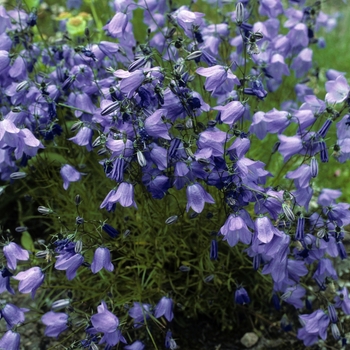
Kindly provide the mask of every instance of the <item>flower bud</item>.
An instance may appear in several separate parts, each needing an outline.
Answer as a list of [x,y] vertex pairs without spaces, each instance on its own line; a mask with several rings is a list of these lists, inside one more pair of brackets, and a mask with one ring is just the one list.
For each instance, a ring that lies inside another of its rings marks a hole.
[[79,194],[78,193],[75,197],[75,204],[78,206],[81,202],[81,198]]
[[28,175],[24,172],[14,172],[10,174],[10,178],[14,180],[17,180],[20,179],[24,178]]
[[120,104],[120,101],[116,101],[112,103],[103,109],[100,114],[102,115],[100,116],[104,116],[112,113],[118,109]]
[[19,83],[16,88],[16,92],[19,92],[28,88],[29,86],[29,85],[28,81],[24,81],[20,83]]
[[165,223],[168,225],[170,225],[174,223],[178,220],[178,216],[177,215],[173,215],[166,219]]
[[79,240],[75,242],[75,246],[74,249],[75,253],[80,253],[82,251],[82,247],[83,245],[82,241]]
[[182,272],[188,272],[192,269],[190,267],[182,265],[182,266],[179,267],[179,270]]
[[137,159],[140,166],[143,167],[147,165],[147,162],[142,152],[138,150],[137,153]]
[[18,226],[20,227],[16,227],[15,230],[15,231],[20,233],[23,232],[27,231],[28,228],[24,226]]
[[39,206],[37,210],[38,210],[38,212],[44,215],[48,215],[53,213],[53,210],[43,206]]
[[238,26],[241,26],[244,20],[244,7],[242,3],[240,2],[238,2],[236,8],[236,22]]
[[214,279],[214,275],[210,275],[206,277],[205,276],[204,281],[205,283],[209,283]]
[[311,175],[313,178],[317,177],[318,173],[318,163],[315,157],[312,157],[311,162]]
[[51,308],[52,310],[56,310],[61,309],[67,307],[70,303],[70,299],[62,299],[58,300],[52,303]]
[[295,217],[293,212],[292,210],[287,204],[283,203],[282,206],[282,207],[284,214],[287,219],[288,220],[293,222],[295,221]]
[[84,223],[84,219],[82,217],[78,216],[76,218],[76,224],[79,225],[83,224]]
[[202,55],[202,51],[194,51],[185,58],[186,61],[194,60],[200,58]]

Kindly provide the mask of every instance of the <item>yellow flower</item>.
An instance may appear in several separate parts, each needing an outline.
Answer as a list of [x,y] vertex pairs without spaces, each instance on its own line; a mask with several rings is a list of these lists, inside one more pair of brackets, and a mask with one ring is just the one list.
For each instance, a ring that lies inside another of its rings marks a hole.
[[73,36],[76,35],[83,35],[87,24],[85,20],[82,16],[79,15],[74,17],[69,18],[66,24],[66,28],[69,34]]

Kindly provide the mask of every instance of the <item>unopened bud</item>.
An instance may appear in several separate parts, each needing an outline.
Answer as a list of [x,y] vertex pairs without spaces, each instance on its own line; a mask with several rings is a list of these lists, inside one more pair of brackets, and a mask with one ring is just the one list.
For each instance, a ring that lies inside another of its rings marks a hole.
[[83,224],[84,223],[84,219],[82,217],[78,216],[76,218],[76,224],[79,225]]
[[311,175],[313,178],[317,177],[318,173],[318,163],[315,157],[312,157],[311,162]]
[[204,282],[207,283],[211,282],[214,278],[214,275],[210,275],[204,278]]
[[23,226],[18,226],[20,227],[16,227],[15,230],[15,231],[20,233],[23,232],[27,231],[27,227]]
[[81,198],[79,194],[78,193],[75,197],[75,204],[78,206],[81,202]]
[[182,265],[182,266],[179,267],[179,270],[182,272],[188,272],[192,269],[190,267]]
[[236,8],[236,22],[238,26],[241,26],[244,20],[244,7],[242,3],[240,2],[238,2]]
[[142,152],[138,150],[137,153],[137,159],[140,166],[143,167],[147,165],[147,162]]
[[177,215],[173,215],[166,219],[165,223],[168,225],[170,225],[174,223],[178,220],[178,216]]
[[67,307],[70,303],[70,299],[62,299],[58,300],[52,303],[51,309],[54,310],[62,309],[63,308]]
[[44,215],[48,215],[53,213],[53,210],[43,206],[39,206],[38,208],[38,212]]
[[76,244],[75,243],[75,247],[74,249],[75,253],[80,253],[82,251],[82,247],[83,245],[82,241],[79,240],[75,242]]
[[80,129],[81,126],[83,126],[83,123],[79,121],[79,122],[74,123],[71,128],[70,130],[73,132],[78,131],[76,130]]
[[120,102],[118,101],[116,101],[112,103],[102,110],[100,114],[103,116],[110,114],[117,110],[119,108]]
[[129,65],[128,70],[129,72],[133,72],[142,67],[146,64],[147,60],[147,58],[145,57],[141,57],[133,62]]
[[28,81],[24,81],[20,83],[19,83],[16,88],[16,92],[19,92],[28,88],[29,86],[29,85]]
[[10,173],[10,177],[12,180],[16,180],[21,179],[26,177],[28,175],[24,172],[15,172],[11,174]]
[[185,58],[186,61],[194,60],[201,57],[202,53],[202,51],[194,51]]
[[285,216],[289,221],[294,222],[295,220],[295,216],[292,210],[288,205],[284,203],[283,205],[282,203],[282,208]]

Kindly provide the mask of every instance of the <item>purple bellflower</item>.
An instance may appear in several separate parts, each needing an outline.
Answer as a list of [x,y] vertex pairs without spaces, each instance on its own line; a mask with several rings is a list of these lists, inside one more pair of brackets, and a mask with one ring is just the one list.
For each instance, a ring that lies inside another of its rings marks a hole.
[[93,261],[91,265],[91,269],[94,274],[98,272],[103,268],[104,268],[108,271],[112,272],[114,270],[114,266],[111,262],[111,257],[110,252],[107,247],[106,249],[105,247],[100,247],[95,250]]
[[227,219],[224,225],[221,227],[220,232],[224,237],[223,240],[228,242],[231,247],[235,246],[239,241],[246,244],[250,244],[252,238],[252,234],[249,230],[244,220],[240,216],[236,216],[231,214]]
[[154,316],[157,318],[164,316],[167,320],[168,322],[172,321],[172,320],[174,316],[172,309],[173,309],[173,303],[172,299],[166,297],[162,297],[161,299],[156,306],[154,313]]
[[132,308],[130,308],[129,312],[130,318],[131,316],[134,320],[134,327],[137,328],[142,327],[140,326],[144,324],[145,320],[149,319],[151,314],[151,305],[149,304],[143,304],[136,302],[134,302],[134,304]]
[[133,343],[124,347],[124,350],[143,350],[145,349],[145,345],[140,341],[138,340]]
[[20,347],[20,334],[12,331],[13,330],[8,330],[3,336],[0,340],[0,349],[13,350],[18,350]]
[[335,80],[328,81],[325,85],[327,93],[325,97],[325,100],[329,103],[340,103],[344,101],[348,96],[350,89],[346,79],[343,75],[339,75]]
[[9,293],[14,294],[16,294],[15,293],[14,289],[10,286],[10,277],[14,276],[13,275],[6,267],[2,270],[0,270],[0,293],[3,293],[6,289]]
[[39,267],[34,267],[22,272],[20,272],[15,276],[13,278],[20,281],[18,286],[19,292],[24,293],[31,293],[32,299],[34,299],[36,291],[40,286],[43,283],[45,276],[42,271]]
[[3,252],[7,260],[7,265],[9,269],[15,270],[17,267],[17,260],[20,260],[25,261],[29,259],[29,254],[27,250],[21,248],[20,246],[13,242],[11,242],[3,247]]
[[63,187],[66,191],[67,190],[71,182],[75,182],[80,181],[82,175],[86,175],[84,174],[79,172],[72,166],[68,164],[66,164],[61,168],[60,173],[60,174],[63,180]]
[[349,315],[350,315],[350,300],[348,291],[346,287],[344,287],[339,291],[338,290],[337,294],[334,299],[336,308],[340,308],[341,307],[344,314]]
[[104,334],[99,343],[100,344],[106,343],[108,346],[112,347],[121,342],[126,343],[125,339],[118,328],[119,324],[119,319],[112,313],[108,309],[106,304],[103,300],[100,305],[97,307],[98,313],[91,317],[91,321],[93,328],[88,329],[88,333],[95,334],[99,332],[104,333]]
[[78,253],[74,254],[68,253],[64,253],[66,254],[60,254],[57,258],[55,265],[56,270],[66,270],[66,275],[68,280],[73,280],[76,275],[78,268],[82,265],[84,261],[84,257],[80,254]]
[[235,298],[234,296],[235,303],[242,305],[250,303],[250,299],[248,294],[245,288],[241,287],[237,289],[235,293]]
[[209,203],[213,204],[215,202],[212,196],[204,190],[204,188],[198,183],[194,183],[196,184],[189,185],[186,190],[187,198],[187,202],[186,211],[188,212],[191,207],[195,212],[200,213],[203,211],[205,203]]
[[24,312],[30,311],[28,310],[30,309],[19,308],[13,304],[7,303],[0,311],[0,318],[4,318],[5,322],[6,320],[7,328],[9,329],[24,322],[25,318]]
[[45,336],[52,337],[58,337],[60,333],[61,333],[68,328],[67,324],[68,320],[68,315],[65,313],[60,312],[58,313],[51,311],[49,311],[43,315],[41,319],[42,321],[46,326],[45,332]]
[[137,206],[136,203],[134,199],[134,186],[131,184],[126,182],[122,182],[118,187],[114,195],[113,193],[108,199],[108,203],[115,203],[119,202],[123,207],[127,207],[134,206],[137,210]]
[[317,310],[311,314],[307,315],[307,314],[299,316],[300,321],[304,327],[298,330],[298,334],[297,335],[298,339],[303,340],[305,346],[310,346],[317,342],[319,335],[325,341],[327,337],[327,329],[330,322],[329,316],[325,312],[321,310]]

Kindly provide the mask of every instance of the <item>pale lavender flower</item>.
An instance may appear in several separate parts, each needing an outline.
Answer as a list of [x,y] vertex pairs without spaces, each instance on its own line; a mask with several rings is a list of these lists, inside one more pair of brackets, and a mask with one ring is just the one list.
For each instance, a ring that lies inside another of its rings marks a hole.
[[140,341],[138,340],[133,343],[124,347],[125,350],[143,350],[145,349],[145,345]]
[[13,328],[13,327],[22,323],[25,321],[25,317],[24,312],[28,312],[29,310],[30,309],[19,308],[15,305],[8,303],[0,309],[0,318],[4,318],[5,322],[6,320],[7,328],[9,329]]
[[312,60],[313,52],[310,48],[305,48],[295,57],[292,63],[291,67],[294,71],[295,69],[295,74],[297,78],[301,78],[303,76],[309,71],[312,66]]
[[66,275],[68,280],[72,280],[76,275],[78,269],[83,263],[84,262],[84,258],[81,254],[77,253],[77,254],[70,255],[72,254],[65,254],[59,255],[57,259],[55,264],[55,268],[58,270],[66,270]]
[[94,257],[91,265],[91,269],[94,274],[98,272],[103,268],[104,268],[108,271],[112,272],[114,270],[114,266],[111,262],[111,257],[110,252],[108,248],[102,247],[98,247],[100,248],[97,248],[94,254]]
[[46,326],[45,332],[45,336],[52,337],[58,337],[60,333],[61,333],[68,328],[67,321],[68,323],[68,315],[65,313],[61,313],[63,312],[58,313],[51,311],[49,311],[42,316],[41,320]]
[[14,289],[10,286],[10,277],[14,276],[13,275],[6,267],[2,269],[4,270],[0,270],[0,293],[3,293],[6,289],[9,293],[14,294],[16,294],[15,293]]
[[215,203],[215,202],[212,196],[204,190],[204,188],[198,183],[194,183],[196,184],[189,185],[186,190],[187,198],[186,212],[187,210],[188,212],[191,207],[195,212],[200,213],[203,211],[205,203],[211,203],[211,204]]
[[127,14],[121,12],[117,12],[113,17],[109,23],[102,28],[107,31],[110,36],[114,38],[123,38],[125,34],[125,32],[128,22],[128,18]]
[[246,110],[244,105],[239,101],[233,101],[226,104],[228,105],[222,106],[217,106],[212,108],[220,111],[220,120],[224,123],[232,126],[235,123],[243,116]]
[[92,143],[93,129],[92,131],[89,127],[83,126],[79,131],[75,137],[69,138],[69,140],[80,146],[86,146],[86,149],[89,151],[93,150],[92,149]]
[[66,164],[61,168],[60,173],[60,174],[63,180],[63,187],[66,191],[67,190],[71,182],[76,182],[80,180],[82,175],[86,175],[78,171],[72,166],[68,164]]
[[29,255],[28,251],[22,248],[14,242],[11,242],[3,247],[3,252],[7,260],[7,265],[9,269],[15,270],[17,266],[17,260],[25,261],[29,259]]
[[327,93],[325,98],[328,103],[340,103],[344,101],[348,96],[350,89],[350,88],[345,77],[341,75],[340,75],[334,80],[328,81],[325,85]]
[[220,229],[220,233],[224,236],[223,240],[228,242],[231,247],[235,246],[239,241],[246,244],[250,244],[252,238],[252,234],[247,227],[246,223],[244,221],[240,216],[236,216],[231,213],[227,219],[224,225]]
[[19,292],[24,293],[31,293],[32,299],[34,299],[36,291],[40,286],[43,283],[45,276],[40,268],[36,266],[25,271],[21,272],[20,272],[15,276],[13,276],[13,278],[20,281],[18,286]]
[[115,203],[119,202],[123,207],[127,207],[134,206],[137,210],[137,206],[136,203],[134,199],[134,186],[131,184],[124,182],[122,182],[118,187],[117,191],[109,197],[108,202],[111,203]]
[[274,235],[281,236],[282,236],[282,234],[279,230],[275,228],[268,217],[258,217],[255,222],[255,231],[257,234],[257,238],[263,243],[268,243],[273,239]]

